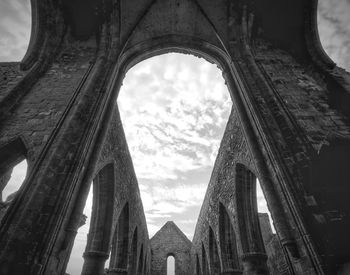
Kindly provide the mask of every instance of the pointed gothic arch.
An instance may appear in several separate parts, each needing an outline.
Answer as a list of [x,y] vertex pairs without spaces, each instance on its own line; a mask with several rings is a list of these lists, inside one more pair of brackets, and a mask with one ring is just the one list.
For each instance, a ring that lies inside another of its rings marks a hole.
[[242,258],[243,268],[245,272],[262,272],[259,274],[268,274],[268,271],[266,263],[267,258],[263,241],[260,229],[257,207],[256,182],[256,177],[253,172],[248,169],[245,165],[238,163],[236,166],[236,175],[235,179],[236,183],[236,205],[238,229],[243,253]]
[[108,259],[111,239],[113,217],[114,205],[114,178],[115,180],[114,171],[114,164],[110,163],[103,167],[96,176],[93,181],[93,202],[90,226],[86,248],[84,254],[84,263],[82,273],[82,275],[103,275],[105,262]]
[[110,273],[115,270],[119,272],[127,272],[128,257],[129,237],[129,204],[130,203],[126,202],[120,213],[115,230],[112,244],[111,255],[111,259],[109,267]]
[[238,271],[240,268],[239,259],[237,249],[236,236],[230,218],[224,205],[220,201],[219,206],[219,229],[220,247],[222,263],[223,268],[223,272],[231,272]]
[[[287,166],[282,146],[275,147],[275,139],[298,141],[288,134],[299,127],[288,126],[297,122],[292,119],[288,110],[282,101],[270,115],[258,111],[275,93],[273,84],[268,77],[259,77],[259,59],[251,49],[260,37],[286,48],[292,58],[299,58],[323,75],[330,92],[340,101],[348,92],[347,76],[331,64],[327,64],[310,45],[319,45],[315,33],[315,8],[317,1],[301,1],[275,1],[267,5],[262,1],[243,10],[244,1],[221,1],[222,5],[217,5],[219,9],[207,5],[211,1],[191,1],[191,5],[197,2],[197,8],[191,11],[200,11],[199,15],[206,20],[198,22],[198,17],[189,11],[183,21],[169,16],[173,1],[124,1],[123,10],[118,7],[103,6],[107,1],[88,1],[88,9],[93,9],[96,2],[101,3],[92,17],[76,18],[79,25],[84,27],[95,23],[89,34],[98,36],[97,55],[91,58],[93,69],[79,79],[79,100],[74,96],[65,110],[62,119],[57,125],[55,134],[47,145],[28,184],[35,183],[35,192],[27,192],[23,199],[26,203],[8,219],[8,226],[1,228],[0,240],[1,246],[1,268],[11,273],[28,274],[30,270],[41,268],[45,272],[57,264],[55,252],[62,246],[67,222],[61,221],[71,214],[71,209],[75,208],[75,200],[83,179],[89,178],[94,165],[94,155],[99,154],[97,142],[104,134],[102,122],[110,118],[108,111],[115,101],[108,88],[117,91],[110,83],[111,71],[119,72],[115,78],[120,80],[125,68],[114,67],[118,56],[134,45],[142,53],[142,36],[132,37],[137,32],[147,35],[147,44],[152,46],[156,37],[165,36],[171,43],[162,46],[185,46],[186,42],[174,39],[177,34],[187,37],[195,36],[202,40],[197,46],[202,49],[217,39],[221,42],[212,45],[227,53],[225,73],[231,83],[233,76],[241,89],[236,97],[241,109],[246,135],[251,136],[248,141],[260,168],[259,174],[265,173],[266,178],[275,174],[283,183],[269,181],[266,187],[273,196],[277,194],[275,208],[281,209],[274,217],[281,217],[277,231],[283,238],[286,245],[292,243],[306,255],[300,258],[304,265],[317,273],[321,273],[327,264],[318,248],[317,241],[304,220],[303,209],[298,209],[303,197],[287,187],[300,182],[302,191],[304,182],[289,178],[294,170]],[[13,96],[3,104],[2,115],[12,108],[31,90],[39,76],[43,75],[47,67],[42,65],[55,61],[62,44],[76,42],[63,39],[63,33],[75,25],[67,19],[78,5],[73,4],[67,11],[53,1],[32,0],[37,5],[32,43],[30,58],[25,67],[29,68],[34,64],[38,69],[21,84],[27,87],[26,92],[19,88],[20,96]],[[327,213],[330,217],[318,216],[322,219],[328,218],[332,224],[342,217],[340,212]],[[147,13],[158,19],[154,25],[144,24]],[[167,3],[158,9],[158,13],[150,8],[153,4]],[[254,248],[245,246],[245,253],[257,253]],[[239,230],[239,234],[247,238],[253,233]],[[277,121],[285,115],[287,123],[268,123]],[[256,97],[253,92],[261,95],[266,92],[266,98]],[[273,184],[283,190],[279,192],[273,190]],[[282,9],[270,9],[275,3]],[[178,26],[179,22],[185,25],[179,32]],[[58,79],[58,87],[66,80]],[[324,125],[326,132],[334,130]],[[108,10],[113,16],[109,16],[103,10]],[[255,82],[248,75],[258,78]],[[178,5],[180,11],[187,10]],[[265,165],[264,160],[272,162]],[[287,144],[286,149],[294,146]],[[286,90],[293,89],[292,84]],[[40,241],[37,236],[44,236]],[[268,18],[277,19],[272,22]],[[16,244],[21,244],[20,250]]]

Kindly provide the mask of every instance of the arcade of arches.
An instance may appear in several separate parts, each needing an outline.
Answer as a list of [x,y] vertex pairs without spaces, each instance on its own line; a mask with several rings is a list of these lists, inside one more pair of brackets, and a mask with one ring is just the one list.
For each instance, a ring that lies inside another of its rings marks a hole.
[[[7,73],[0,81],[0,191],[7,185],[11,168],[26,158],[28,169],[24,182],[8,203],[1,201],[0,246],[0,275],[64,275],[77,231],[84,222],[83,210],[91,185],[94,193],[90,229],[84,254],[83,275],[121,274],[166,275],[167,259],[173,255],[175,275],[206,274],[349,274],[350,258],[350,206],[349,202],[350,151],[350,75],[332,62],[324,52],[319,41],[316,22],[317,1],[291,0],[236,0],[87,0],[32,0],[32,33],[27,53],[21,63],[0,63],[1,70]],[[198,219],[194,236],[191,242],[173,222],[168,222],[150,239],[133,165],[127,145],[116,101],[125,74],[135,64],[149,57],[168,52],[187,53],[202,57],[220,67],[232,99],[233,105]],[[266,215],[257,213],[256,182],[258,177],[277,232],[272,232]],[[110,263],[105,271],[107,258]]]

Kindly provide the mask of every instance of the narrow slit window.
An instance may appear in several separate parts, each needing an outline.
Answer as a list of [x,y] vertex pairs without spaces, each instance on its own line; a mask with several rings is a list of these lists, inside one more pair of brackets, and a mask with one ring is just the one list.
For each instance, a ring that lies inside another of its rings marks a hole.
[[175,275],[175,258],[172,256],[168,256],[167,261],[167,275]]

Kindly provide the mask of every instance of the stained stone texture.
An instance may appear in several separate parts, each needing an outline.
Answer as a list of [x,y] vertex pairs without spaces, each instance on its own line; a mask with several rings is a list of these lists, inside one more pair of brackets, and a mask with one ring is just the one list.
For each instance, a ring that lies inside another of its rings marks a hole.
[[167,275],[167,259],[169,256],[173,256],[175,260],[175,275],[186,275],[190,274],[190,256],[191,242],[185,235],[177,226],[173,221],[169,221],[150,239],[152,257],[151,262],[152,269],[151,272],[152,275]]
[[[191,252],[181,259],[182,274],[250,274],[306,274],[310,275],[348,274],[350,259],[350,205],[348,201],[350,194],[350,74],[333,63],[322,49],[317,32],[317,1],[291,0],[238,1],[184,0],[91,0],[87,1],[73,0],[31,0],[33,23],[28,51],[20,63],[0,62],[0,192],[6,186],[11,169],[25,158],[28,163],[28,174],[21,187],[8,202],[0,202],[0,275],[64,275],[77,230],[82,222],[82,210],[92,183],[94,196],[92,221],[84,256],[83,275],[103,275],[105,261],[109,258],[108,274],[144,275],[163,267],[168,247],[164,243],[177,241],[178,249]],[[192,243],[186,240],[174,224],[168,223],[169,234],[159,232],[159,242],[150,241],[136,177],[118,112],[117,97],[125,74],[131,66],[149,57],[168,52],[178,52],[196,55],[216,64],[221,69],[232,99],[233,106],[200,213]],[[256,181],[258,177],[277,232],[272,234],[265,216],[258,216],[256,204]],[[163,255],[162,266],[154,256]],[[157,253],[152,255],[151,248],[155,245]],[[179,266],[180,260],[175,258],[175,265]]]
[[21,80],[22,80],[24,75],[25,75],[25,71],[20,70],[20,63],[18,62],[4,62],[0,63],[0,101],[2,101],[9,93],[14,86]]
[[[256,171],[248,150],[246,142],[240,127],[240,123],[238,120],[237,113],[232,109],[224,134],[217,157],[204,200],[199,216],[193,240],[193,245],[191,250],[192,262],[195,262],[196,257],[207,253],[209,256],[209,266],[210,274],[220,274],[214,272],[215,267],[212,262],[216,256],[220,258],[220,254],[215,256],[212,243],[220,248],[215,253],[221,251],[223,271],[227,274],[241,274],[243,264],[240,259],[245,255],[254,253],[265,256],[265,251],[262,238],[260,232],[256,206],[256,196],[255,182],[241,182],[237,175],[237,165],[243,164],[251,171]],[[250,209],[243,209],[241,214],[237,208],[239,197],[237,193],[246,186],[241,185],[252,185],[251,189],[247,195],[251,196],[250,201],[255,203]],[[252,215],[252,221],[246,221],[245,228],[241,228],[237,221],[242,218],[245,219],[244,215]],[[249,247],[245,238],[249,238],[251,242],[255,242],[255,246]],[[210,231],[214,232],[214,238],[210,241]],[[266,263],[262,262],[262,269],[267,269]],[[192,271],[194,275],[196,267],[192,264]],[[227,248],[227,243],[232,243],[233,252],[231,246]],[[251,236],[247,235],[248,231],[253,232]],[[201,271],[205,268],[201,262]]]

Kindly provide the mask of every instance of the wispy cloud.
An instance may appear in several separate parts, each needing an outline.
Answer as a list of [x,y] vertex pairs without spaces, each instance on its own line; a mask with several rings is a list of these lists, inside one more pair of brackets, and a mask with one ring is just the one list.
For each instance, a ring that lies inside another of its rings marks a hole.
[[[212,152],[216,152],[222,135],[222,130],[226,123],[231,104],[227,90],[219,70],[213,65],[197,58],[176,54],[168,54],[147,60],[131,69],[127,74],[118,100],[123,122],[136,171],[139,179],[178,179],[178,171],[188,171],[211,166],[213,162],[213,156]],[[200,79],[208,79],[203,83]]]
[[142,198],[151,235],[156,233],[152,230],[158,229],[168,220],[174,220],[190,237],[194,230],[195,224],[209,179],[218,149],[228,118],[232,103],[226,86],[220,70],[214,65],[202,59],[182,54],[166,54],[148,59],[132,68],[127,74],[118,99],[118,103],[128,143],[139,182]]

